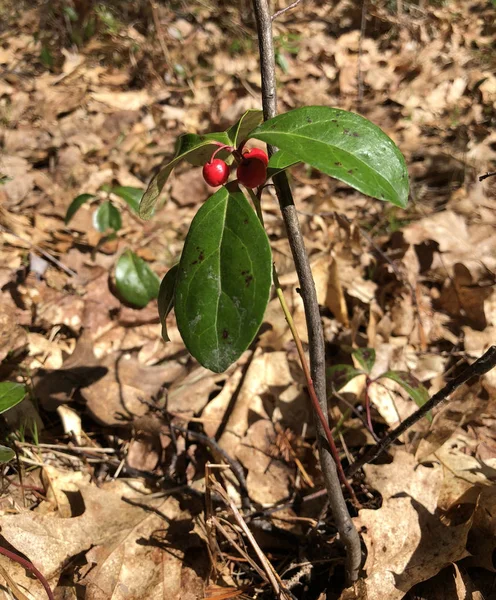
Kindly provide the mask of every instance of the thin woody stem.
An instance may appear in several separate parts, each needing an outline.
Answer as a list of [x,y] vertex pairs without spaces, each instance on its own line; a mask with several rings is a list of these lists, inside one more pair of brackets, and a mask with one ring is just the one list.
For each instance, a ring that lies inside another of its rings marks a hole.
[[[327,421],[327,398],[326,391],[324,337],[314,282],[290,187],[286,175],[282,173],[273,178],[274,183],[300,285],[309,335],[309,344],[311,379],[325,421]],[[317,418],[316,425],[318,434],[319,456],[330,505],[339,534],[347,550],[347,575],[350,582],[357,581],[361,562],[360,538],[351,518],[342,491],[336,465],[329,448],[321,442],[326,436],[321,421]],[[275,65],[271,16],[269,10],[267,0],[252,0],[257,26],[261,67],[263,112],[266,120],[277,116],[277,103]],[[269,156],[277,150],[269,145],[268,150]]]
[[[273,265],[273,280],[277,296],[284,314],[296,346],[312,405],[323,428],[333,457],[337,467],[339,478],[348,491],[355,505],[360,506],[353,489],[345,475],[328,421],[325,417],[317,397],[301,340],[282,290],[275,265]],[[264,227],[264,222],[260,198],[250,189],[248,190],[254,204],[258,218]]]

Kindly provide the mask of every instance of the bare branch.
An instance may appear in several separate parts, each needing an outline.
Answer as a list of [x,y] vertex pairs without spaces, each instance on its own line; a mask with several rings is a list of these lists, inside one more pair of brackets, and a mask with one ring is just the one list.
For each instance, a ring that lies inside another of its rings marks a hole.
[[273,21],[279,17],[283,14],[291,10],[297,6],[303,0],[295,0],[295,1],[286,7],[278,11],[272,15],[271,20]]
[[364,455],[349,467],[346,474],[349,478],[364,465],[374,460],[405,432],[435,407],[446,401],[451,394],[459,387],[473,377],[477,376],[481,376],[489,371],[496,366],[496,346],[491,346],[486,353],[451,381],[443,388],[433,396],[425,404],[382,439],[379,443],[374,446]]
[[[318,305],[315,286],[297,214],[288,180],[284,172],[274,177],[274,182],[300,284],[308,330],[311,373],[315,391],[323,413],[328,420],[328,413],[325,376],[325,355],[323,330]],[[320,461],[331,508],[340,536],[347,549],[347,574],[350,582],[357,581],[361,560],[360,538],[348,512],[341,488],[335,462],[326,444],[321,443],[325,438],[325,432],[320,420],[316,418],[316,424],[318,435]],[[266,0],[252,0],[257,24],[261,65],[263,110],[265,119],[273,118],[277,113],[277,104],[275,66],[271,18]],[[277,149],[268,146],[269,156]]]
[[496,176],[496,172],[489,172],[481,176],[479,176],[479,182],[480,182],[486,179],[491,177]]

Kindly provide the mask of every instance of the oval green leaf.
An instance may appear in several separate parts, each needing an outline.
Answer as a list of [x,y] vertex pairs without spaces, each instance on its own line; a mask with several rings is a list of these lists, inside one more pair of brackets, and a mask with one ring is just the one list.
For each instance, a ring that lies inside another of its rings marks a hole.
[[135,214],[139,214],[139,205],[144,193],[143,189],[126,186],[118,186],[111,189],[110,191],[118,196],[124,200]]
[[125,301],[133,305],[141,308],[147,305],[149,301],[158,296],[160,281],[156,274],[150,268],[147,263],[130,250],[126,250],[118,260],[115,271],[116,286],[119,294]]
[[251,132],[250,136],[273,145],[299,161],[304,162],[325,173],[348,184],[364,194],[404,207],[407,203],[409,190],[408,176],[405,159],[393,141],[378,127],[366,119],[354,113],[322,106],[312,106],[297,109],[268,120]]
[[15,452],[10,448],[6,446],[0,445],[0,464],[7,463],[15,457]]
[[375,363],[376,355],[374,348],[360,348],[353,351],[352,354],[364,371],[369,375]]
[[26,395],[26,388],[24,385],[14,382],[0,382],[0,414],[10,409],[21,402]]
[[267,174],[268,178],[270,178],[279,173],[286,170],[291,167],[301,162],[293,156],[287,153],[288,152],[279,151],[273,154],[269,160]]
[[[193,165],[202,165],[210,158],[213,151],[218,145],[216,142],[228,145],[231,143],[228,135],[224,132],[219,132],[203,135],[189,134],[185,134],[178,138],[176,145],[176,152],[174,158],[163,166],[150,182],[141,200],[139,208],[139,216],[146,220],[150,219],[154,211],[159,196],[173,169],[181,160],[185,159]],[[222,158],[222,153],[219,153],[218,157]]]
[[96,230],[103,233],[110,229],[117,231],[122,227],[122,222],[120,212],[111,202],[107,201],[100,205],[93,215],[93,224]]
[[66,212],[65,221],[66,226],[74,216],[81,206],[87,202],[96,197],[91,194],[82,194],[73,199]]
[[221,372],[227,369],[249,346],[261,325],[270,294],[272,266],[271,250],[267,236],[248,201],[235,184],[230,184],[218,191],[206,201],[194,218],[186,239],[177,275],[174,306],[179,330],[188,350],[203,366],[215,372]]
[[[397,371],[387,371],[381,375],[376,379],[385,378],[389,379],[400,385],[414,401],[419,408],[423,406],[429,399],[429,394],[427,390],[419,380],[411,374],[407,372]],[[429,411],[425,416],[432,423],[432,413]]]
[[174,265],[166,274],[163,278],[160,287],[158,297],[158,307],[159,315],[162,326],[162,336],[165,342],[169,342],[170,340],[167,332],[166,319],[173,307],[174,303],[176,282],[179,265]]
[[250,109],[243,114],[238,121],[227,132],[233,146],[237,147],[242,140],[246,139],[253,129],[257,127],[263,120],[263,112],[258,109]]

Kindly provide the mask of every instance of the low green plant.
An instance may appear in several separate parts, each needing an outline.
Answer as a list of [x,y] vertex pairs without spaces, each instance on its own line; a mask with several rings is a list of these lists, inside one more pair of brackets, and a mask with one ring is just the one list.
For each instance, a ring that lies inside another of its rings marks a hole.
[[[342,181],[365,194],[401,207],[406,207],[409,191],[408,176],[404,158],[394,142],[378,127],[357,114],[323,106],[310,106],[293,110],[262,123],[262,112],[257,110],[249,110],[228,130],[204,135],[186,134],[177,139],[175,156],[162,167],[150,183],[140,202],[139,213],[142,218],[150,219],[157,208],[163,187],[176,165],[184,160],[193,165],[203,166],[215,159],[225,160],[226,164],[237,164],[238,179],[228,181],[202,205],[191,224],[179,262],[163,279],[159,294],[159,312],[163,327],[164,339],[168,339],[165,321],[168,313],[174,308],[178,327],[187,349],[202,365],[216,372],[224,371],[249,347],[262,322],[272,286],[272,258],[270,246],[263,224],[260,203],[265,183],[268,179],[300,162]],[[251,139],[278,147],[263,170],[263,177],[248,178],[241,168]]]
[[[9,410],[21,402],[25,397],[27,393],[26,387],[22,384],[14,382],[0,382],[0,414],[1,414]],[[7,446],[0,445],[0,464],[9,462],[11,460],[15,457],[15,453],[13,449]]]
[[[379,384],[381,380],[388,379],[393,381],[402,387],[419,408],[425,404],[429,399],[429,394],[427,390],[419,380],[410,373],[405,371],[388,370],[371,379],[371,373],[375,363],[376,355],[375,350],[371,348],[361,348],[353,351],[352,355],[361,368],[355,368],[354,366],[346,364],[341,364],[330,367],[327,371],[329,392],[338,391],[345,387],[348,383],[357,377],[365,376],[365,407],[368,427],[373,432],[370,408],[370,395],[369,390],[372,385]],[[425,417],[432,422],[432,416],[430,412]]]
[[293,33],[285,33],[274,37],[274,44],[275,62],[282,70],[286,75],[289,71],[289,65],[287,59],[287,55],[297,55],[299,51],[299,45],[301,37],[299,34]]
[[[105,186],[96,194],[82,194],[73,199],[66,212],[65,221],[66,226],[82,206],[87,203],[97,202],[98,206],[93,213],[93,225],[96,230],[105,235],[101,240],[106,241],[114,238],[123,225],[120,211],[112,199],[112,195],[117,196],[123,200],[134,214],[139,214],[139,205],[144,191],[138,188],[123,186],[110,187]],[[115,278],[117,291],[124,301],[138,307],[144,307],[153,299],[158,296],[160,281],[156,274],[152,271],[148,264],[131,250],[127,249],[120,255],[115,268]]]

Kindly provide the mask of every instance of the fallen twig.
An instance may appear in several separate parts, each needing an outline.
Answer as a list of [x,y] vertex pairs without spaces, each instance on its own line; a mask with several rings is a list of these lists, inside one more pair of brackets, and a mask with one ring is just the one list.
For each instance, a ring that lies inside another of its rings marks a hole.
[[171,423],[170,427],[184,434],[186,437],[199,442],[208,447],[208,446],[224,460],[231,469],[239,483],[239,485],[243,510],[247,511],[251,510],[251,503],[248,492],[246,480],[241,464],[236,460],[230,457],[228,453],[223,450],[215,440],[203,434],[172,424]]
[[256,541],[254,537],[234,503],[231,501],[225,491],[219,483],[211,477],[212,488],[223,500],[226,505],[230,508],[237,523],[247,538],[261,564],[277,598],[288,598],[288,592],[284,587],[278,575]]

